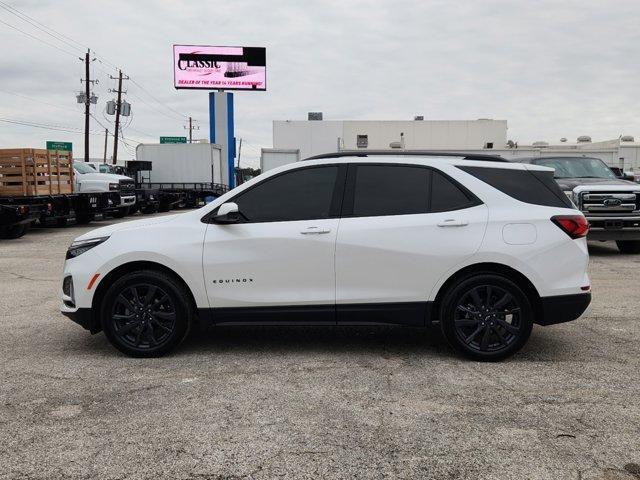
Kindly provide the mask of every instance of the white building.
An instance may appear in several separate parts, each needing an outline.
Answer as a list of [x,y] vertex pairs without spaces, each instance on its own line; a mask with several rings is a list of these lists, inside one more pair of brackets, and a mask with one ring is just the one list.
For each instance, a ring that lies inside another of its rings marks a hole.
[[300,151],[300,157],[305,158],[317,154],[334,152],[339,150],[374,149],[389,149],[391,144],[410,150],[457,149],[461,148],[470,149],[491,148],[506,145],[507,125],[506,120],[479,119],[473,120],[435,121],[431,120],[397,121],[360,121],[356,120],[334,121],[313,120],[303,121],[273,121],[273,149],[296,149]]
[[404,121],[359,121],[355,120],[333,121],[314,120],[300,121],[273,121],[273,149],[263,149],[264,171],[275,165],[306,158],[315,155],[345,150],[413,150],[454,151],[464,153],[488,153],[500,155],[508,159],[537,156],[559,155],[568,156],[588,156],[602,159],[610,166],[620,167],[627,171],[640,172],[640,142],[635,142],[633,137],[627,136],[608,141],[592,142],[589,136],[580,137],[574,142],[563,141],[553,145],[543,142],[535,142],[531,145],[515,145],[507,140],[507,120],[478,119],[449,121],[424,120]]

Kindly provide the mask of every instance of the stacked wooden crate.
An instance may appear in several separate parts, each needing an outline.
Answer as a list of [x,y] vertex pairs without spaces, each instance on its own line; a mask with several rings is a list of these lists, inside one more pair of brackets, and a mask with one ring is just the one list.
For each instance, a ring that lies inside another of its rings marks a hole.
[[73,193],[73,165],[72,152],[40,149],[0,149],[0,197],[32,196],[66,194]]

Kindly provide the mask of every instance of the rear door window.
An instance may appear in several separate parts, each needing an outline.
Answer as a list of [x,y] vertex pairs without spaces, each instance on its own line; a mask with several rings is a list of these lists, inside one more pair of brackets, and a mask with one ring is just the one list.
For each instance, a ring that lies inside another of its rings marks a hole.
[[397,165],[360,165],[356,167],[353,191],[353,216],[376,216],[414,214],[424,213],[428,212],[428,190],[430,178],[430,170],[423,168]]
[[357,164],[349,166],[348,184],[344,202],[343,216],[362,217],[417,214],[458,210],[480,204],[479,200],[459,184],[444,174],[431,168],[414,165],[388,164]]

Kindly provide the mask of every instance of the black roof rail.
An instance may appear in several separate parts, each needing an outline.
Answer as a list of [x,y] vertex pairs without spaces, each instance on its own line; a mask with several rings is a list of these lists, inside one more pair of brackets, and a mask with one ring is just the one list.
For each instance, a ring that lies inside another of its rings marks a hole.
[[344,150],[344,151],[315,155],[302,160],[311,160],[350,157],[363,157],[383,155],[394,156],[412,155],[413,156],[435,156],[458,157],[465,160],[491,161],[498,162],[510,162],[499,155],[483,154],[473,154],[465,153],[417,150],[403,150],[399,151],[387,150],[370,150],[366,151],[358,150]]

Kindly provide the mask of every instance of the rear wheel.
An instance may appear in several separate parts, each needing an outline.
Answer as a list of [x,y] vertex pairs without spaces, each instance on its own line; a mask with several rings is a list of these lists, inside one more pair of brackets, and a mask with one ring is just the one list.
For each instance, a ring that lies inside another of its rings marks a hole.
[[616,241],[617,246],[620,252],[624,254],[640,254],[640,241],[633,241],[628,240],[624,241]]
[[483,361],[494,361],[506,358],[520,350],[529,338],[533,324],[533,312],[531,304],[524,292],[512,281],[499,275],[489,274],[479,274],[465,279],[452,287],[444,297],[440,314],[442,332],[450,345],[458,352],[472,359]]
[[16,239],[21,237],[25,235],[31,225],[28,223],[23,223],[21,224],[14,225],[0,229],[0,238],[9,239]]
[[108,289],[102,301],[101,314],[102,327],[109,341],[122,352],[132,357],[156,357],[166,354],[178,345],[187,335],[193,316],[193,310],[188,293],[180,283],[170,276],[153,270],[147,270],[130,273],[120,278]]

